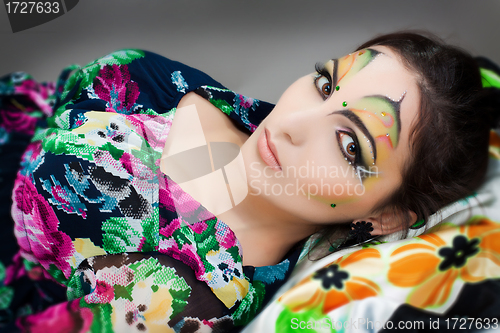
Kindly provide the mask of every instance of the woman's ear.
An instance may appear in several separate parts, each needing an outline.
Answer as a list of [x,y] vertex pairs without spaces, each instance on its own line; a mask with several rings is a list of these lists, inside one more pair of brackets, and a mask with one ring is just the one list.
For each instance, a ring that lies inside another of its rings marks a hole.
[[[416,223],[417,217],[416,213],[412,211],[408,211],[406,214],[400,211],[396,212],[386,212],[382,213],[377,216],[373,217],[374,216],[364,219],[360,219],[353,222],[355,223],[361,221],[371,222],[374,230],[370,233],[375,236],[380,235],[385,235],[404,230],[407,225],[410,226]],[[403,222],[408,218],[410,219],[409,224]]]

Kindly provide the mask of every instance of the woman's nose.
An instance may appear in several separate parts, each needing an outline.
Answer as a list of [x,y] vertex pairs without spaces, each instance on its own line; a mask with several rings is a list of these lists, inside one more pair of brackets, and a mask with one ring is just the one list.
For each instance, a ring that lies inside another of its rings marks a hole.
[[293,145],[297,146],[304,145],[313,132],[317,127],[317,123],[315,124],[314,120],[316,117],[314,111],[309,110],[307,111],[298,111],[288,114],[281,119],[279,129],[285,141],[286,141]]

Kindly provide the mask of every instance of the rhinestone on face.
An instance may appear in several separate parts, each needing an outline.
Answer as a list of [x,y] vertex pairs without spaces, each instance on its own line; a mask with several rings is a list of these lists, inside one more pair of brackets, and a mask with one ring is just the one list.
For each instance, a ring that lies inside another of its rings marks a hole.
[[387,138],[389,135],[389,133],[386,133]]
[[347,106],[347,102],[345,100],[343,103],[342,101],[342,106],[345,107]]
[[336,206],[336,204],[331,204],[330,206],[333,208],[337,207]]
[[384,116],[387,114],[385,112],[381,112],[381,116],[385,117]]
[[387,95],[386,96],[388,99],[395,103],[399,103],[403,98],[406,95],[407,91],[405,90],[401,95],[398,100],[395,100]]
[[340,86],[337,85],[335,88],[336,91],[339,91],[340,87]]

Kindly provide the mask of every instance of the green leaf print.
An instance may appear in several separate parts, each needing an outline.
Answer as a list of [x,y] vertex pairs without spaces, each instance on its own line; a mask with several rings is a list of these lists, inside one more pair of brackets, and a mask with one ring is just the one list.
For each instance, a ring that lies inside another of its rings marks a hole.
[[142,233],[144,238],[142,244],[141,252],[155,251],[159,243],[159,227],[158,223],[159,215],[159,208],[155,207],[151,216],[142,220],[141,224],[143,231]]
[[130,251],[136,251],[140,240],[142,237],[142,232],[135,230],[129,220],[123,217],[111,217],[102,224],[103,236],[103,249],[108,253],[120,253]]
[[1,287],[0,288],[0,310],[4,310],[8,308],[13,298],[14,292],[13,287],[3,286]]
[[230,253],[231,256],[235,263],[236,262],[241,262],[242,260],[239,253],[239,248],[236,246],[232,246],[231,248],[227,249],[227,252]]
[[111,304],[87,304],[84,298],[82,298],[79,305],[83,308],[83,307],[90,308],[93,313],[93,318],[91,327],[89,332],[109,333],[113,333],[112,321],[110,319],[112,315],[113,310]]
[[321,312],[319,308],[312,309],[308,311],[298,312],[293,312],[286,307],[279,315],[275,323],[275,332],[278,333],[307,332],[314,333],[319,331],[324,332],[338,332],[335,328],[335,322],[331,320]]
[[133,300],[131,293],[132,288],[131,288],[128,286],[122,286],[118,284],[117,284],[113,286],[114,290],[114,298],[116,299],[123,298],[128,300],[132,302]]
[[234,107],[230,105],[227,101],[220,99],[210,99],[209,101],[215,106],[228,115],[230,115],[230,113],[234,111]]
[[75,135],[75,134],[65,130],[54,129],[46,132],[48,138],[42,141],[42,148],[46,151],[51,152],[57,155],[62,154],[78,156],[93,162],[93,155],[99,147],[96,147],[85,143],[85,135],[81,134]]
[[4,281],[6,275],[5,272],[5,267],[1,261],[0,262],[0,281]]
[[251,284],[248,292],[246,296],[242,300],[240,305],[233,315],[233,319],[236,326],[245,325],[253,319],[257,314],[260,310],[264,298],[265,292],[265,288],[264,284],[260,281],[256,280]]
[[129,266],[134,272],[134,278],[135,282],[143,281],[153,276],[153,283],[151,287],[154,292],[158,292],[159,286],[163,285],[167,287],[173,300],[172,305],[173,312],[170,318],[172,318],[182,311],[187,304],[187,299],[191,292],[191,288],[183,278],[177,275],[176,271],[173,267],[169,267],[161,265],[156,258],[148,258],[134,263]]

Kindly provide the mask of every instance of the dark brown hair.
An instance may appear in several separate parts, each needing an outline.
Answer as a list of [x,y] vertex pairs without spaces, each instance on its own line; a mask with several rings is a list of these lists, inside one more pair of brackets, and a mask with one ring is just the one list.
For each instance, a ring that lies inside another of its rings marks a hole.
[[[488,162],[488,146],[490,129],[497,124],[500,113],[497,89],[483,89],[478,64],[472,56],[459,48],[445,44],[437,37],[428,33],[405,31],[379,36],[359,46],[357,50],[377,45],[381,45],[391,48],[399,57],[408,70],[416,75],[418,87],[420,91],[420,106],[416,120],[411,126],[410,137],[410,157],[406,164],[402,173],[402,184],[391,196],[377,206],[376,211],[398,213],[406,230],[410,227],[410,211],[416,213],[417,220],[426,222],[429,216],[445,206],[472,193],[483,181]],[[320,239],[338,238],[341,233],[345,234],[345,226],[340,228],[333,226],[318,233]]]

